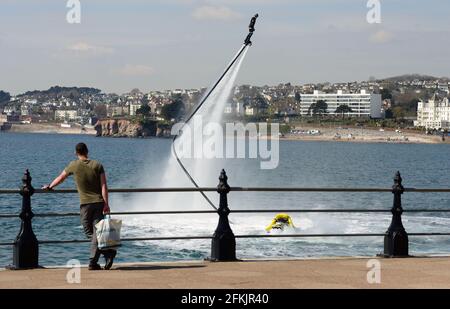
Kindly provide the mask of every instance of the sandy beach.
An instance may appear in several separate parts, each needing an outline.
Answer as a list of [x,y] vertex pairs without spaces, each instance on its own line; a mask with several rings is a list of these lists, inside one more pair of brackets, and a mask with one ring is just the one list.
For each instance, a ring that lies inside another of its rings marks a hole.
[[74,125],[69,128],[63,127],[59,124],[39,123],[33,123],[31,124],[12,124],[10,128],[3,132],[26,133],[35,133],[58,134],[85,134],[94,135],[97,133],[93,127],[85,127],[83,131],[80,125]]
[[[287,134],[281,139],[286,140],[311,141],[326,141],[349,142],[380,143],[422,143],[427,144],[450,143],[450,137],[446,137],[446,141],[442,143],[441,136],[427,135],[424,133],[412,130],[405,130],[397,131],[393,129],[362,128],[326,127],[296,127],[296,129],[299,133]],[[308,134],[308,131],[314,131],[315,129],[321,132],[318,134]]]
[[[327,127],[312,126],[308,127],[304,126],[296,126],[293,130],[298,133],[285,134],[280,140],[305,141],[324,141],[347,142],[380,143],[412,143],[435,144],[450,143],[450,137],[446,137],[445,143],[442,141],[441,136],[431,135],[426,135],[425,133],[413,130],[404,130],[397,132],[393,129],[364,128],[344,127],[335,127],[331,126]],[[96,131],[91,127],[86,127],[83,131],[80,126],[76,125],[69,128],[61,127],[60,124],[40,124],[35,123],[31,124],[13,124],[10,129],[3,132],[26,133],[70,134],[84,134],[95,135]],[[320,132],[321,133],[311,134],[307,132]]]

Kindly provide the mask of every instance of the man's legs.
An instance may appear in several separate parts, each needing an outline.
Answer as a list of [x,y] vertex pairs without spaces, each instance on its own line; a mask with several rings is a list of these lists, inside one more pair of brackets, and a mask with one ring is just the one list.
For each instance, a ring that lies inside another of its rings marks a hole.
[[94,266],[98,265],[98,260],[100,256],[101,252],[98,248],[95,226],[99,221],[103,219],[103,203],[95,203],[91,204],[85,204],[80,206],[80,213],[81,221],[85,234],[91,241],[90,257],[90,261],[89,265]]
[[[106,262],[105,267],[105,269],[110,269],[113,263],[114,258],[116,254],[116,251],[111,249],[98,249],[98,244],[96,236],[94,241],[94,238],[92,242],[93,244],[95,241],[95,260],[97,264],[100,254],[103,254]],[[93,229],[94,237],[96,234],[96,230],[95,225],[104,218],[103,212],[104,204],[105,203],[99,203],[100,206],[95,208],[93,214]],[[91,253],[92,255],[93,248],[92,246],[91,249]]]

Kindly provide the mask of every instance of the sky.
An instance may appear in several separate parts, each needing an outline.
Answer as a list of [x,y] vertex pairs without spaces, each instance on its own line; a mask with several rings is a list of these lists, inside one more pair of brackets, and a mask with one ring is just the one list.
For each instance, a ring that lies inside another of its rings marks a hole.
[[450,76],[449,52],[450,48],[450,1],[438,0],[380,0],[381,23],[368,23],[366,16],[369,11],[368,0],[126,0],[81,0],[81,23],[67,23],[67,0],[0,0],[0,89],[16,95],[28,90],[45,89],[55,85],[96,87],[106,92],[123,93],[137,87],[143,91],[182,88],[197,88],[210,86],[218,77],[241,45],[248,31],[249,18],[259,12],[253,42],[237,80],[237,84],[268,85],[290,82],[296,84],[315,82],[341,82],[366,80],[371,76],[381,78],[410,73],[417,73],[438,76]]

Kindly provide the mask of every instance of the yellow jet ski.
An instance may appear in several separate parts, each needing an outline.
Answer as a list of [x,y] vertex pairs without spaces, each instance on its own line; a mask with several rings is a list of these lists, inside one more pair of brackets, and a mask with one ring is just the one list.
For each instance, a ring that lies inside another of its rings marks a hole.
[[283,231],[285,227],[290,227],[295,228],[292,219],[289,215],[282,213],[278,214],[277,214],[271,222],[270,225],[267,226],[265,230],[269,232],[272,230],[279,230]]

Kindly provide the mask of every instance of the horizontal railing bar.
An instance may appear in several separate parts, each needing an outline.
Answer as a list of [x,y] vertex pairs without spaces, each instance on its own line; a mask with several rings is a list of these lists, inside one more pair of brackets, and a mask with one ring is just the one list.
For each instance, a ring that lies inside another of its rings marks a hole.
[[[299,209],[271,209],[263,210],[257,209],[259,210],[231,210],[231,213],[278,213],[276,212],[285,213],[388,213],[392,211],[389,209]],[[203,210],[183,211],[151,211],[129,212],[112,212],[111,215],[160,215],[183,214],[208,214],[217,213],[217,211],[211,210]],[[404,213],[440,213],[438,212],[446,213],[450,212],[450,209],[413,209],[409,210],[404,210]],[[73,212],[75,213],[47,213],[35,214],[36,217],[65,217],[78,216],[81,214]],[[17,218],[19,214],[0,214],[0,218]]]
[[[386,235],[385,233],[356,233],[352,234],[290,234],[250,235],[235,235],[236,238],[307,238],[330,237],[382,237]],[[182,236],[178,237],[154,237],[132,238],[122,238],[121,241],[150,241],[173,240],[197,240],[212,239],[212,236]],[[82,243],[91,242],[87,238],[82,240],[51,240],[39,241],[39,244],[53,244],[76,243]],[[450,236],[450,231],[445,233],[408,233],[408,236]],[[14,245],[14,243],[0,243],[0,246],[7,246]]]
[[[304,213],[376,213],[391,212],[391,209],[299,209],[283,209],[279,210],[275,209],[270,209],[268,210],[229,210],[233,213],[262,213],[281,212]],[[403,209],[404,213],[431,212],[450,212],[450,209],[413,209],[407,210]],[[215,212],[216,211],[210,211]]]
[[[231,187],[229,191],[240,192],[244,191],[249,192],[392,192],[392,188],[311,188],[289,187]],[[197,192],[201,191],[206,192],[217,192],[217,188],[215,187],[192,188],[188,187],[175,187],[171,188],[131,188],[123,189],[125,188],[109,189],[109,193],[140,193],[163,192]],[[405,188],[404,192],[439,193],[450,192],[450,188],[439,188],[441,189],[432,188],[428,189],[424,188]],[[64,193],[77,193],[77,190],[73,189],[63,189],[47,191],[49,190],[36,189],[34,193],[50,193],[57,194]],[[0,189],[0,194],[19,194],[21,190],[13,189]]]
[[439,189],[433,188],[428,189],[424,188],[405,188],[404,191],[407,192],[413,192],[430,193],[441,193],[450,192],[450,188],[443,188]]

